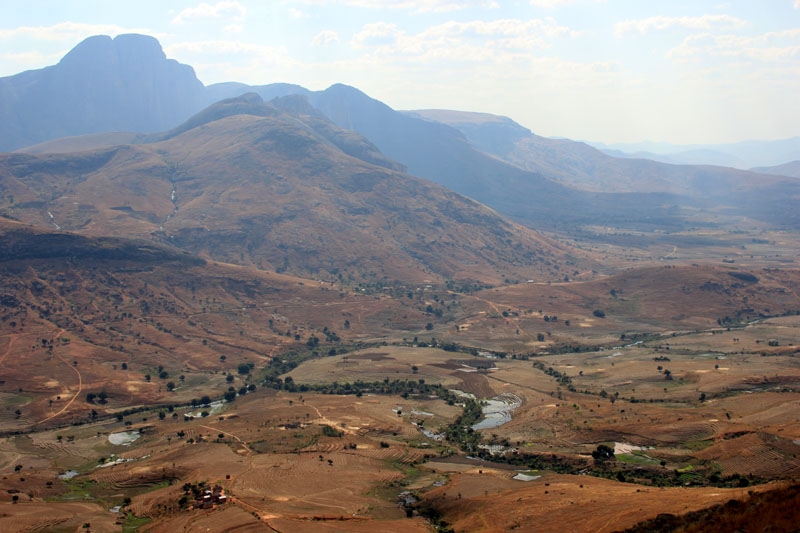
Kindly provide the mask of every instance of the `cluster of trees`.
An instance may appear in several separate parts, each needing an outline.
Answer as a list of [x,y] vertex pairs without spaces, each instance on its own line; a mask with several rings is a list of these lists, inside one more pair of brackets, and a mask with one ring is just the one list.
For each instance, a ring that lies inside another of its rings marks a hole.
[[104,390],[98,393],[91,392],[87,393],[86,398],[87,403],[94,404],[96,399],[100,404],[107,404],[108,393]]
[[272,388],[292,392],[307,392],[311,391],[324,394],[341,395],[354,395],[359,397],[366,393],[371,394],[377,394],[398,395],[404,398],[422,395],[439,397],[452,405],[457,399],[455,395],[439,384],[427,384],[424,379],[415,380],[391,380],[387,377],[382,381],[374,381],[370,382],[358,380],[352,383],[348,382],[343,383],[335,382],[328,384],[297,384],[290,376],[282,380],[276,377],[270,379],[266,384]]
[[472,426],[483,418],[482,408],[479,402],[473,399],[465,399],[464,406],[462,414],[457,417],[455,421],[447,426],[444,432],[446,439],[450,442],[456,444],[464,451],[471,454],[479,452],[479,446],[482,441],[482,436],[480,432],[474,430]]
[[550,367],[545,368],[544,364],[538,361],[533,363],[533,366],[539,370],[556,379],[560,385],[567,387],[571,391],[575,390],[570,377],[565,373],[563,373]]

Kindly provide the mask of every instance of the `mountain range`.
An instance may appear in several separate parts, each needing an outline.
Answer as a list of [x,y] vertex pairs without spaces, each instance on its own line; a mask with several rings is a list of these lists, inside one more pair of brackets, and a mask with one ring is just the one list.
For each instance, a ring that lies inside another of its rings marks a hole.
[[109,236],[149,239],[173,245],[210,259],[310,277],[377,283],[395,280],[441,282],[449,280],[497,283],[508,277],[558,279],[558,265],[565,250],[533,231],[508,221],[478,203],[435,184],[403,173],[402,167],[379,152],[369,141],[328,121],[302,97],[290,96],[264,103],[256,94],[220,101],[168,133],[136,136],[127,144],[72,153],[31,154],[15,153],[0,156],[0,211],[4,216],[35,225],[96,237]]
[[[252,86],[231,82],[204,87],[191,68],[167,59],[155,38],[123,34],[113,39],[102,36],[86,39],[55,66],[0,79],[2,129],[0,137],[0,150],[22,149],[27,153],[64,152],[169,140],[156,132],[179,128],[168,135],[186,133],[221,108],[203,109],[215,102],[253,92],[265,102],[294,95],[278,107],[296,106],[306,118],[305,127],[329,129],[338,125],[335,135],[343,152],[377,165],[424,178],[475,200],[530,228],[561,230],[593,224],[633,229],[652,228],[680,229],[690,225],[719,225],[747,219],[775,227],[798,227],[800,215],[794,207],[800,195],[800,182],[793,179],[715,166],[673,165],[641,159],[613,158],[584,143],[540,137],[505,117],[438,110],[399,112],[352,87],[336,84],[321,92],[290,84]],[[246,100],[228,100],[225,106],[243,106],[240,113],[251,114]],[[115,158],[108,149],[91,156]],[[346,129],[367,139],[347,138]],[[364,142],[369,142],[374,149],[364,149]]]
[[724,166],[742,169],[752,169],[759,167],[775,166],[790,161],[800,159],[800,137],[770,141],[747,141],[725,144],[680,145],[665,143],[644,142],[640,143],[617,143],[613,144],[595,143],[590,144],[612,156],[628,158],[644,158],[672,164],[700,164]]

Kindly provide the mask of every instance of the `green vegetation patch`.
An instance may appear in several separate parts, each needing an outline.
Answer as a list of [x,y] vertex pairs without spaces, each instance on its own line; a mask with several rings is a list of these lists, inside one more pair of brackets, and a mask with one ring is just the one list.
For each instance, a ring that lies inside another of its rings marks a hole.
[[615,457],[617,460],[627,464],[641,465],[648,464],[658,464],[660,462],[644,454],[634,453],[627,453],[625,454],[616,454]]
[[27,405],[33,401],[33,397],[23,394],[12,394],[2,393],[0,396],[0,407],[15,407]]
[[705,440],[696,440],[688,441],[684,443],[684,447],[692,451],[699,451],[705,449],[709,447],[713,444],[713,440],[707,439]]
[[72,479],[64,480],[63,485],[66,491],[54,497],[53,500],[60,501],[89,500],[94,500],[100,498],[102,493],[108,492],[110,487],[106,483],[101,484],[89,478],[80,476]]
[[128,511],[125,520],[122,525],[122,533],[133,533],[139,531],[139,529],[151,521],[151,519],[145,516],[139,517]]

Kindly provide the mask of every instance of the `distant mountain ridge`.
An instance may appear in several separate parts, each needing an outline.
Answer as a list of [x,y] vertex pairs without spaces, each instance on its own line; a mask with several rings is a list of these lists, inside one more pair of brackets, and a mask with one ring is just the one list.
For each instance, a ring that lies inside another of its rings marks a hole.
[[740,169],[774,166],[795,160],[800,159],[800,136],[772,141],[746,141],[726,144],[698,145],[676,145],[668,143],[656,143],[650,142],[609,144],[590,142],[591,145],[614,157],[631,158],[644,158],[671,164],[688,164],[725,166]]

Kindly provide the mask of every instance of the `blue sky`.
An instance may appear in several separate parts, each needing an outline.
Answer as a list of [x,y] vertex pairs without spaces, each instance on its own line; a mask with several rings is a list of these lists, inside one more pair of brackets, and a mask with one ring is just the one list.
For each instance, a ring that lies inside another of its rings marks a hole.
[[800,136],[800,0],[697,1],[603,0],[309,0],[286,1],[214,0],[139,0],[132,2],[104,0],[0,0],[0,77],[55,64],[70,49],[89,35],[141,32],[158,37],[168,57],[193,66],[204,84],[228,81],[262,84],[285,81],[320,90],[336,82],[352,85],[396,109],[444,108],[505,114],[540,135],[607,142],[661,141],[676,143],[721,143],[752,139],[775,139]]

